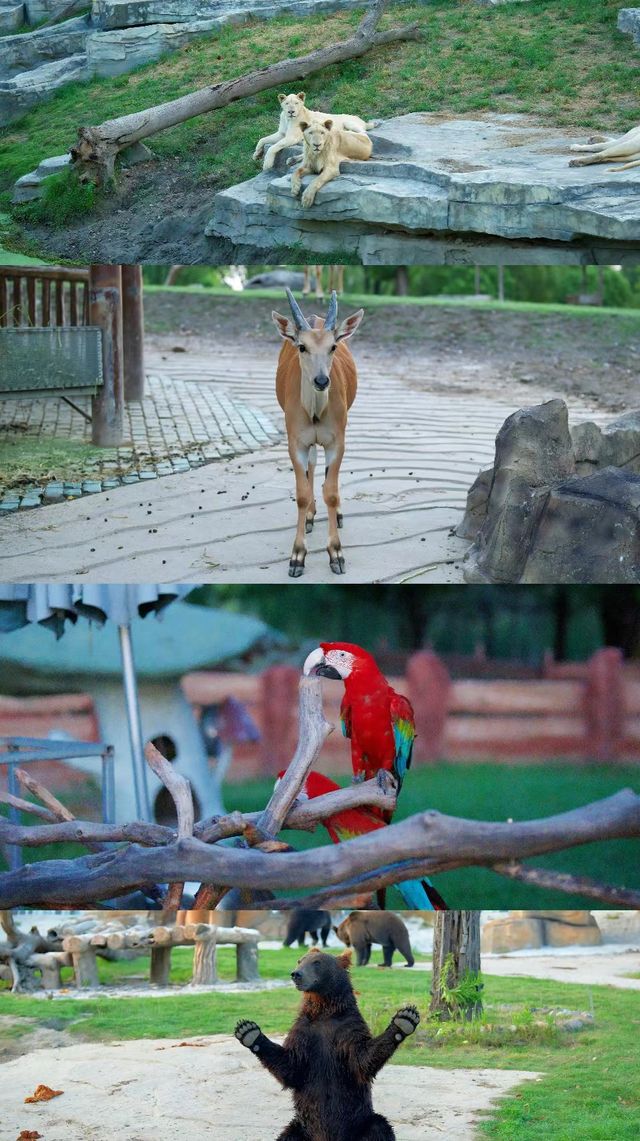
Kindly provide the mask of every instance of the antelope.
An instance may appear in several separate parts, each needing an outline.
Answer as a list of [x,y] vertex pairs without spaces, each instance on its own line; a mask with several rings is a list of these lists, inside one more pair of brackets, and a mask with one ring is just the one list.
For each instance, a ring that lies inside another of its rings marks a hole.
[[337,294],[333,290],[325,320],[315,317],[313,327],[302,312],[288,287],[286,292],[294,321],[273,310],[272,318],[283,341],[280,352],[276,376],[276,396],[285,416],[289,453],[295,474],[298,515],[297,528],[289,565],[289,577],[300,577],[303,573],[307,551],[305,535],[312,531],[316,512],[314,493],[314,474],[317,457],[317,445],[323,446],[325,455],[325,477],[323,495],[328,514],[328,550],[330,570],[337,575],[345,572],[345,561],[338,532],[343,522],[338,484],[340,467],[344,452],[348,412],[356,396],[357,375],[355,362],[345,341],[355,333],[364,315],[363,308],[352,314],[337,327]]

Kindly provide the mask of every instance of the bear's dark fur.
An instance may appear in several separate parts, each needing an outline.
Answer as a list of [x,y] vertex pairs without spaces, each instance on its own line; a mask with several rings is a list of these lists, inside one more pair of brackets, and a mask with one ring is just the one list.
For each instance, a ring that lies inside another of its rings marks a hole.
[[305,936],[308,931],[310,933],[314,947],[318,942],[318,932],[320,932],[323,946],[326,947],[328,936],[331,930],[331,915],[328,911],[299,908],[291,911],[288,922],[287,931],[283,945],[289,947],[297,940],[299,947],[305,946]]
[[255,1053],[258,1059],[284,1087],[293,1091],[295,1116],[276,1141],[394,1141],[395,1133],[387,1119],[373,1112],[371,1089],[373,1079],[406,1037],[414,1032],[419,1022],[419,1013],[413,1005],[399,1010],[381,1035],[373,1038],[358,1008],[349,976],[350,952],[334,957],[314,948],[301,959],[292,975],[295,986],[305,994],[298,1015],[282,1046],[266,1037],[255,1022],[243,1020],[236,1025],[235,1033],[240,1042]]
[[401,918],[392,912],[378,911],[354,911],[334,930],[341,941],[355,949],[357,956],[357,966],[367,965],[370,959],[372,943],[381,943],[383,951],[383,962],[380,966],[391,967],[394,950],[398,950],[404,956],[407,967],[413,967],[415,961],[412,952],[407,927]]

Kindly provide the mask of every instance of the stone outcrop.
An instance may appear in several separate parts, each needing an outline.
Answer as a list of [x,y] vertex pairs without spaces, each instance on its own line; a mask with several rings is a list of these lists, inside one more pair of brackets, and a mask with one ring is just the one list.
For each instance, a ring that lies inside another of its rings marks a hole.
[[0,126],[18,118],[33,106],[49,98],[55,91],[71,82],[91,78],[85,53],[78,53],[44,63],[37,67],[6,79],[0,79]]
[[602,936],[596,920],[589,911],[563,910],[512,911],[508,917],[488,921],[482,928],[481,936],[482,952],[500,954],[520,950],[541,948],[547,946],[553,947],[576,946],[593,946],[602,944]]
[[25,9],[23,3],[4,2],[0,4],[0,34],[5,35],[16,31],[21,28],[25,21]]
[[93,21],[99,29],[113,29],[155,24],[181,23],[222,18],[224,22],[233,21],[238,22],[245,18],[269,18],[276,15],[288,14],[305,16],[317,12],[328,12],[353,7],[362,7],[361,0],[94,0],[92,9]]
[[385,121],[370,133],[375,146],[369,162],[344,162],[341,176],[322,188],[312,208],[305,210],[291,194],[289,174],[277,169],[217,193],[206,235],[228,239],[240,246],[305,248],[308,252],[329,255],[346,252],[367,261],[386,260],[400,264],[429,261],[429,246],[435,237],[492,238],[509,244],[527,240],[542,250],[547,243],[589,252],[598,261],[605,253],[640,251],[640,170],[609,172],[600,167],[569,168],[569,147],[578,137],[566,130],[532,126],[526,116],[502,115],[457,119],[433,113],[414,113]]
[[456,533],[473,541],[463,566],[467,582],[540,583],[635,583],[640,575],[640,414],[632,412],[602,427],[588,421],[569,428],[566,404],[559,399],[534,407],[517,411],[505,421],[497,436],[494,466],[480,473],[468,493],[466,513]]
[[618,17],[618,30],[633,37],[634,43],[640,46],[640,7],[621,8]]

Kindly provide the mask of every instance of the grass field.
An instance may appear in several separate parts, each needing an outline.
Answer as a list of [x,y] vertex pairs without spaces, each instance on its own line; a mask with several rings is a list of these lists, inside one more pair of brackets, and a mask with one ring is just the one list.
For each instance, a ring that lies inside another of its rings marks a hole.
[[[580,134],[595,128],[623,132],[638,120],[637,84],[640,71],[640,54],[630,39],[615,30],[620,0],[534,0],[530,3],[487,9],[469,1],[436,0],[428,5],[392,5],[380,27],[417,20],[425,34],[420,41],[388,46],[310,77],[305,85],[310,106],[326,110],[356,109],[366,116],[385,117],[420,110],[454,113],[513,112],[532,114],[547,124],[574,126]],[[52,99],[9,127],[0,143],[0,203],[9,204],[8,191],[17,177],[34,168],[41,159],[68,151],[80,124],[96,123],[175,98],[213,82],[229,79],[348,36],[360,19],[361,11],[306,17],[302,23],[294,17],[227,28],[153,64],[123,76],[66,86]],[[256,172],[251,156],[257,138],[274,130],[277,108],[273,90],[187,122],[154,137],[151,147],[160,158],[174,158],[189,167],[194,178],[212,186],[230,185]],[[63,225],[68,202],[57,194],[48,205],[50,219]]]
[[[640,1083],[637,1064],[637,1040],[640,1023],[640,992],[536,980],[484,977],[485,1017],[478,1023],[441,1027],[426,1020],[430,982],[429,972],[400,970],[390,972],[370,968],[353,970],[361,1009],[372,1028],[379,1032],[398,1005],[415,1001],[423,1016],[422,1026],[395,1057],[394,1062],[419,1066],[519,1069],[543,1072],[541,1081],[528,1083],[478,1127],[482,1136],[519,1141],[635,1141],[640,1103]],[[231,1032],[238,1017],[254,1017],[268,1034],[284,1033],[291,1023],[299,999],[292,987],[273,992],[201,994],[143,998],[56,1000],[52,1003],[0,993],[0,1015],[12,1020],[0,1028],[0,1039],[25,1035],[39,1023],[55,1023],[80,1041],[175,1037]],[[593,1010],[594,1027],[572,1034],[558,1030],[543,1012],[550,1009]],[[298,955],[297,951],[260,951],[260,969],[264,978],[287,978]],[[173,953],[175,982],[186,981],[190,974],[191,950],[177,948]],[[103,964],[100,968],[105,981],[144,970],[141,964]],[[222,947],[218,953],[222,975],[232,977],[233,951]],[[437,1098],[437,1080],[429,1079]]]

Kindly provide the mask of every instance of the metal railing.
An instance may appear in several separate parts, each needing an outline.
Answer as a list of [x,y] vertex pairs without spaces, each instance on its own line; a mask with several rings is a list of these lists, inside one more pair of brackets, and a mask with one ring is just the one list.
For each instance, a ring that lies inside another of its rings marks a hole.
[[[65,761],[81,758],[98,758],[101,762],[101,814],[103,823],[113,823],[115,819],[115,783],[113,746],[102,743],[21,737],[0,737],[0,765],[6,765],[8,770],[8,792],[14,796],[20,796],[20,788],[15,769],[34,762]],[[17,845],[6,845],[11,870],[21,867],[23,862],[21,846]],[[9,804],[9,820],[15,824],[20,824],[20,810]]]

